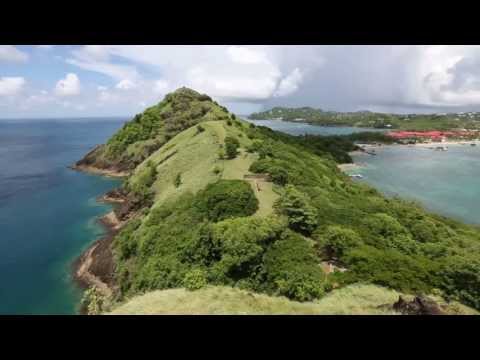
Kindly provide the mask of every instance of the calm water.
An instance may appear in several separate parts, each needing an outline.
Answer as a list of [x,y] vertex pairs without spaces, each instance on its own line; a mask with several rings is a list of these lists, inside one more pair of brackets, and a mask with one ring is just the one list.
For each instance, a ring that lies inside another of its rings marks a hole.
[[102,233],[102,229],[95,221],[96,217],[108,211],[111,207],[96,203],[95,198],[119,184],[117,180],[75,172],[65,167],[82,157],[93,146],[103,142],[122,125],[124,119],[107,119],[69,120],[24,120],[0,121],[0,314],[71,314],[76,312],[81,292],[72,282],[70,276],[71,262],[92,242]]
[[[420,201],[427,208],[438,213],[455,218],[462,221],[474,224],[480,224],[480,146],[455,145],[448,147],[448,151],[435,151],[427,148],[396,146],[388,146],[376,151],[378,155],[374,156],[362,154],[353,156],[355,163],[360,163],[365,166],[352,172],[364,175],[363,180],[388,195],[398,195],[404,198]],[[294,135],[298,135],[306,133],[324,135],[346,134],[358,131],[365,131],[365,129],[342,127],[325,127],[289,122],[268,120],[266,121],[251,121],[257,124],[267,126],[275,130],[286,132]]]
[[284,121],[274,120],[256,120],[244,119],[246,120],[260,126],[265,126],[275,130],[287,133],[295,136],[307,134],[328,136],[329,135],[346,135],[358,132],[371,131],[385,131],[380,129],[363,128],[353,127],[342,127],[322,126],[312,125],[304,123]]
[[480,224],[480,189],[479,185],[480,173],[480,146],[473,147],[468,145],[450,145],[447,151],[436,151],[426,148],[398,146],[389,146],[377,151],[378,156],[371,156],[362,154],[354,156],[354,161],[365,166],[353,172],[364,175],[364,180],[385,193],[390,195],[397,194],[404,198],[419,200],[427,209],[473,224]]

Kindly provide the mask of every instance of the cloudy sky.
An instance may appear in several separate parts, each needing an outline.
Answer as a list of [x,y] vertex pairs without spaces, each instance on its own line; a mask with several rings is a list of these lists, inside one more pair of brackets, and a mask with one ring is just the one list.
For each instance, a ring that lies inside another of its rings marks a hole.
[[0,45],[0,118],[109,116],[134,114],[161,100],[165,94],[181,86],[186,86],[208,94],[238,114],[246,114],[279,105],[294,106],[310,106],[339,111],[366,110],[404,113],[413,112],[480,111],[480,46],[225,46],[49,46],[22,46]]

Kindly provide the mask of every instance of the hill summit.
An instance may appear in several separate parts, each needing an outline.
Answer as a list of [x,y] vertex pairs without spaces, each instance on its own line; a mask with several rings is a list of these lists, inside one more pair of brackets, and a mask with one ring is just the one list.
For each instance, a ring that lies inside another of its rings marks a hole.
[[82,159],[76,163],[75,167],[82,169],[101,170],[120,173],[131,171],[146,158],[179,133],[203,121],[224,120],[233,117],[225,107],[221,106],[207,95],[185,87],[181,87],[175,91],[166,95],[163,100],[156,105],[148,108],[142,113],[136,115],[111,137],[107,143],[96,147]]

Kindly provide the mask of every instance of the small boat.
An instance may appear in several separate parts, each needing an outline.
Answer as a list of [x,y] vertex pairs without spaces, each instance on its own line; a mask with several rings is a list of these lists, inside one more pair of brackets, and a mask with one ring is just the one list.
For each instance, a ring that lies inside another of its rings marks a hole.
[[476,146],[476,143],[471,143],[470,145],[472,146]]
[[350,175],[350,177],[355,178],[362,179],[363,177],[363,175],[359,174],[354,174]]

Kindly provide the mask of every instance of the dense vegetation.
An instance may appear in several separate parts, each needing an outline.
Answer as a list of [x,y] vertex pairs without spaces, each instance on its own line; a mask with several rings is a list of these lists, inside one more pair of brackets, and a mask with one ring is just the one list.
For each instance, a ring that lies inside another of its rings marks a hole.
[[407,130],[446,130],[459,128],[476,129],[480,129],[480,113],[422,114],[399,114],[377,113],[368,111],[348,112],[343,112],[325,111],[308,107],[294,108],[276,107],[266,111],[252,114],[248,117],[255,120],[274,119],[280,119],[288,121],[298,121],[327,126],[349,126],[371,128],[387,128]]
[[[119,299],[152,290],[184,287],[193,291],[209,285],[225,285],[273,295],[282,295],[294,300],[309,301],[323,297],[334,289],[356,283],[370,283],[412,294],[426,294],[437,293],[448,299],[454,299],[480,309],[480,232],[477,228],[426,212],[419,205],[396,198],[386,198],[370,187],[354,181],[337,169],[337,162],[349,161],[347,152],[355,148],[353,141],[380,140],[382,135],[357,135],[350,137],[293,137],[229,117],[222,122],[205,122],[200,130],[196,127],[181,133],[143,162],[124,186],[126,192],[137,197],[145,193],[150,202],[144,206],[145,211],[135,215],[115,238],[116,278],[119,288]],[[325,274],[320,264],[324,260],[346,270]],[[184,172],[194,165],[206,169],[198,179],[193,179]],[[247,170],[258,175],[262,185],[242,179]],[[258,209],[265,206],[265,199],[273,199],[268,215],[259,216]],[[200,154],[192,149],[201,145],[210,152]],[[235,150],[234,157],[227,155],[227,143]],[[191,164],[182,152],[192,157],[198,155]],[[223,157],[216,155],[219,149],[225,152]],[[164,176],[170,180],[162,183]],[[163,171],[156,170],[161,164]]]
[[[77,164],[82,165],[88,165],[103,169],[132,170],[145,159],[169,140],[182,131],[204,121],[225,120],[231,116],[225,108],[212,101],[210,97],[187,88],[181,88],[169,94],[158,104],[148,108],[142,113],[137,115],[110,138],[106,144],[97,148]],[[197,132],[202,132],[203,128],[198,125]]]

